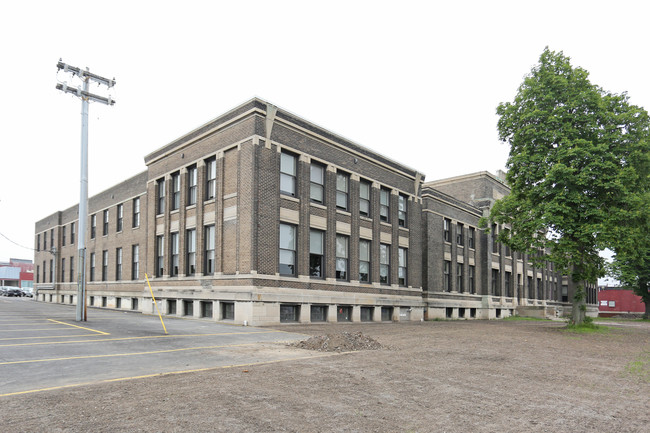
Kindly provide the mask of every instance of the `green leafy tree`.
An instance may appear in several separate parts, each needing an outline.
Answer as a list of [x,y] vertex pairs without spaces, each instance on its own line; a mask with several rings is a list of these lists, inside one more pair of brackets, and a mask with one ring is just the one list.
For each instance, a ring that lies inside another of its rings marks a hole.
[[610,94],[590,82],[586,70],[570,65],[570,59],[561,52],[553,52],[546,47],[538,63],[524,79],[513,102],[500,103],[497,109],[499,137],[511,146],[507,166],[507,180],[512,192],[494,204],[490,216],[491,221],[505,225],[497,240],[521,252],[527,252],[533,261],[550,260],[576,283],[577,289],[573,301],[573,322],[579,325],[584,320],[586,308],[584,287],[586,283],[596,284],[598,278],[605,275],[605,264],[598,252],[608,247],[613,248],[616,235],[621,233],[615,229],[622,217],[620,212],[629,192],[629,181],[638,175],[629,158],[638,154],[639,140],[647,126],[647,112],[628,103],[627,95]]

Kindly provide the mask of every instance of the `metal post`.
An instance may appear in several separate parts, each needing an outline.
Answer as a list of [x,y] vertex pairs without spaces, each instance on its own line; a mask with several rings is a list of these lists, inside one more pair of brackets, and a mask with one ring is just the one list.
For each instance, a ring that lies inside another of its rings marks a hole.
[[[76,321],[87,321],[86,306],[86,250],[85,245],[86,227],[88,216],[88,211],[87,207],[88,199],[88,109],[89,103],[87,97],[82,97],[82,109],[81,113],[82,119],[81,144],[80,179],[79,223],[78,250],[78,280],[76,315]],[[88,92],[89,88],[89,79],[86,75],[83,80],[84,84],[84,92]]]
[[116,102],[110,97],[105,97],[89,93],[89,81],[92,80],[109,88],[115,85],[115,79],[109,79],[90,73],[88,67],[84,72],[79,68],[68,65],[59,60],[57,64],[58,70],[63,70],[79,77],[83,82],[83,90],[69,87],[66,82],[57,84],[56,88],[66,93],[74,94],[81,98],[82,104],[81,160],[80,181],[79,223],[78,238],[78,261],[77,284],[78,282],[76,313],[76,321],[83,321],[87,320],[86,301],[86,228],[88,217],[88,118],[89,100],[111,106]]

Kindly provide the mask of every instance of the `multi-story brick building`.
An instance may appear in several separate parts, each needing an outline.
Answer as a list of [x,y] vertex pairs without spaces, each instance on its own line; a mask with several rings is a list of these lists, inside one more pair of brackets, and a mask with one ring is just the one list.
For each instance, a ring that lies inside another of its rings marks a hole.
[[[497,317],[509,314],[520,305],[549,305],[557,279],[551,268],[533,272],[521,264],[501,246],[493,247],[490,237],[478,229],[478,220],[492,202],[480,198],[508,194],[506,185],[484,172],[467,178],[486,191],[474,191],[460,178],[424,184],[424,175],[261,100],[255,98],[146,156],[146,171],[90,199],[87,251],[88,301],[92,306],[140,310],[148,314],[154,310],[145,279],[146,273],[163,314],[203,317],[257,325],[285,322],[421,320],[430,317]],[[77,206],[37,221],[35,234],[38,300],[76,303],[75,229],[78,225]],[[515,268],[519,277],[528,276],[544,282],[533,299],[514,289]]]

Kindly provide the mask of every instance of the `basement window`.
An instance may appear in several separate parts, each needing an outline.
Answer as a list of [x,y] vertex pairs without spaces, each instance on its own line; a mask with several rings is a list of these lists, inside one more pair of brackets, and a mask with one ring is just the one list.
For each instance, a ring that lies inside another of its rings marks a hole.
[[361,307],[360,310],[360,318],[361,322],[372,322],[373,320],[374,307]]
[[337,321],[340,322],[351,322],[352,320],[352,307],[350,306],[340,306],[340,304],[337,308]]
[[392,321],[393,313],[393,307],[382,307],[381,310],[381,320],[384,321]]
[[289,304],[280,304],[280,323],[294,323],[299,321],[299,317],[300,309],[299,305]]
[[222,320],[234,320],[234,303],[232,302],[222,302],[221,305],[221,314]]
[[327,318],[328,308],[328,306],[324,305],[312,305],[311,308],[311,322],[326,322]]

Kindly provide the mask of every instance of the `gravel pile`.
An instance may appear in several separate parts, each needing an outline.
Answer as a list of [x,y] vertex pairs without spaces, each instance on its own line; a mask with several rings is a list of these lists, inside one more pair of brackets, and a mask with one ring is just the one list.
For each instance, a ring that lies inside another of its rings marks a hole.
[[366,350],[376,350],[384,348],[379,342],[369,337],[364,335],[360,332],[343,332],[341,333],[310,337],[309,339],[289,344],[291,346],[311,350],[326,352],[344,352]]

